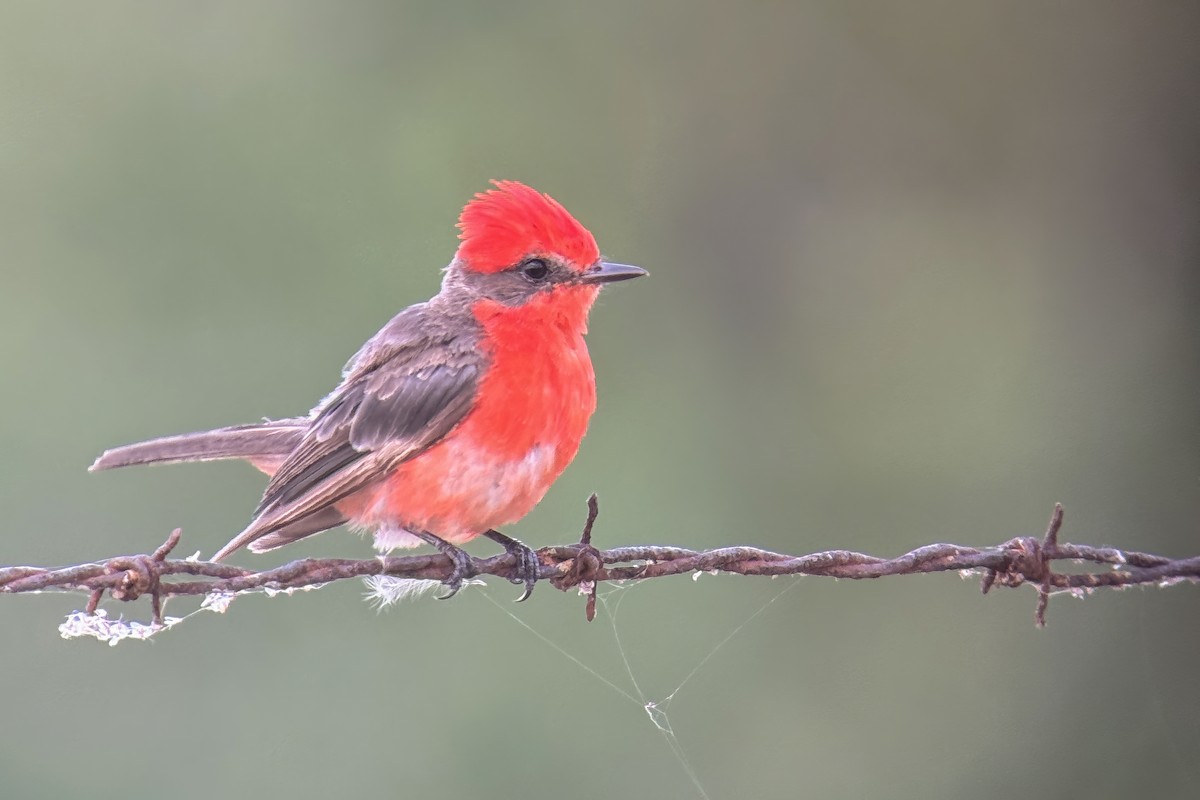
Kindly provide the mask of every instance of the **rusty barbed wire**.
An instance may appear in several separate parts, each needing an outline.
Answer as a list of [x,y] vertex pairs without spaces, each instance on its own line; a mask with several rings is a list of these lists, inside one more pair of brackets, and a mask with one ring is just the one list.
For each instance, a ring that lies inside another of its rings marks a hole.
[[[588,620],[594,615],[596,584],[607,581],[640,580],[688,573],[719,572],[753,576],[804,575],[858,580],[949,571],[977,571],[982,574],[981,589],[985,594],[995,586],[1016,587],[1029,583],[1037,589],[1036,624],[1044,627],[1048,598],[1053,592],[1153,584],[1165,587],[1181,581],[1200,582],[1200,556],[1180,559],[1110,548],[1058,542],[1064,511],[1058,503],[1043,537],[1018,537],[993,547],[977,548],[945,543],[930,544],[889,559],[841,549],[794,556],[742,545],[699,551],[673,546],[630,546],[598,551],[591,543],[591,529],[599,510],[594,497],[589,499],[588,521],[580,543],[540,548],[540,577],[562,591],[578,586],[588,594]],[[105,593],[125,602],[149,595],[155,624],[162,624],[162,600],[174,596],[231,595],[254,591],[288,591],[347,579],[380,576],[441,581],[449,576],[453,565],[440,554],[362,559],[300,559],[275,568],[257,571],[222,563],[167,558],[182,537],[178,529],[152,554],[126,556],[56,569],[21,566],[0,568],[0,593],[79,591],[90,594],[85,613],[94,614]],[[477,574],[515,580],[514,557],[503,554],[483,559],[471,558]],[[1052,562],[1061,561],[1105,565],[1106,569],[1065,573],[1053,571]]]

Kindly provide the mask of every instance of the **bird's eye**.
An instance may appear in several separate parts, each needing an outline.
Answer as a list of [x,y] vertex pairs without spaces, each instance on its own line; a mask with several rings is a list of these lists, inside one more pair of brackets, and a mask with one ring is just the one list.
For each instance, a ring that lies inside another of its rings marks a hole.
[[522,264],[521,269],[522,274],[528,279],[532,281],[542,281],[550,274],[550,266],[543,259],[529,259]]

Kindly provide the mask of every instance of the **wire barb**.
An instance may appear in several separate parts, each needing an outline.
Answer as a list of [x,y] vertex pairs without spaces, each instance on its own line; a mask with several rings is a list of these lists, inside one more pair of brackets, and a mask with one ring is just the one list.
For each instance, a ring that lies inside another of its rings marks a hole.
[[[1178,559],[1138,552],[1058,542],[1063,517],[1062,506],[1057,504],[1043,538],[1019,537],[993,547],[977,548],[945,543],[927,545],[888,560],[843,549],[793,556],[742,545],[701,551],[669,546],[629,546],[600,551],[591,544],[591,532],[599,509],[594,497],[589,500],[589,519],[577,544],[538,549],[538,580],[548,580],[560,591],[580,587],[588,594],[589,620],[594,614],[595,585],[605,581],[636,580],[712,571],[754,576],[799,575],[860,579],[950,571],[983,571],[982,589],[985,593],[997,585],[1014,588],[1026,583],[1037,587],[1036,624],[1044,627],[1049,596],[1053,591],[1200,582],[1200,556]],[[94,614],[104,594],[129,602],[149,593],[155,622],[162,623],[162,601],[173,596],[235,594],[258,590],[281,591],[370,576],[443,580],[452,574],[455,565],[442,553],[365,559],[302,559],[271,569],[256,571],[226,564],[167,558],[180,539],[178,529],[152,554],[115,557],[102,562],[55,569],[21,566],[0,568],[0,593],[79,591],[88,592],[87,614]],[[506,553],[484,559],[469,557],[473,574],[513,577],[514,557]],[[1104,567],[1075,573],[1056,573],[1051,565],[1059,560],[1082,561]]]
[[585,608],[585,618],[589,623],[595,619],[598,576],[603,573],[604,560],[601,552],[591,544],[593,528],[599,514],[598,496],[593,492],[587,500],[588,514],[574,555],[563,573],[551,579],[551,584],[563,591],[577,586],[587,597]]

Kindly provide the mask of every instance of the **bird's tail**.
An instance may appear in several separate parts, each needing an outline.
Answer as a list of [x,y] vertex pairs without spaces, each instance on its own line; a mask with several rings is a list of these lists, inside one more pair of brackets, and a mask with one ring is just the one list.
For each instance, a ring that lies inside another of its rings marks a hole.
[[95,471],[134,465],[234,459],[248,460],[265,471],[271,472],[299,444],[308,421],[302,417],[229,427],[159,438],[106,450],[91,466],[89,471]]

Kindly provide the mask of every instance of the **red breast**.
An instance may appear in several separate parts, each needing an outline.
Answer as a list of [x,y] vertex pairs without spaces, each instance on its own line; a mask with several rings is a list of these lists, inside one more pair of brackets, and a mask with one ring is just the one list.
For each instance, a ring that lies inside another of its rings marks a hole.
[[418,543],[395,528],[426,530],[454,543],[461,543],[489,529],[512,523],[529,513],[576,454],[596,406],[594,373],[584,339],[587,312],[598,291],[595,287],[572,287],[548,293],[516,309],[481,300],[472,311],[485,332],[479,341],[488,363],[474,407],[455,430],[432,448],[395,468],[386,478],[338,505],[358,526],[381,529],[376,542],[384,547]]

